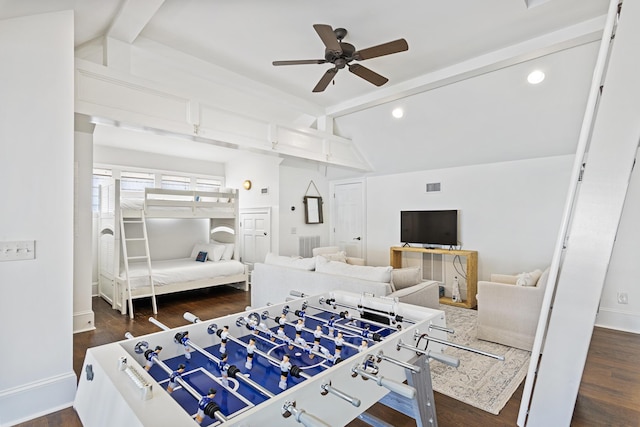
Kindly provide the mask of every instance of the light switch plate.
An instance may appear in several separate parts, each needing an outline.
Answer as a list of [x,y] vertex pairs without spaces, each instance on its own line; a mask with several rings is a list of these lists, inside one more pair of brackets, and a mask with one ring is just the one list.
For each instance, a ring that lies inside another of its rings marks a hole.
[[31,240],[27,241],[6,241],[0,242],[0,261],[9,261],[24,260],[35,259],[35,241]]

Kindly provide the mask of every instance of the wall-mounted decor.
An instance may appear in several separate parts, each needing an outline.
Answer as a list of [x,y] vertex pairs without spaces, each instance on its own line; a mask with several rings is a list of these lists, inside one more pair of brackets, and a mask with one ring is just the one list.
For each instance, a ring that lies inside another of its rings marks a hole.
[[[314,182],[310,181],[304,196],[303,201],[305,209],[305,224],[319,224],[323,223],[323,219],[322,198]],[[318,196],[308,196],[309,190],[312,184],[318,194]]]
[[250,180],[245,180],[243,183],[243,188],[247,190],[250,190],[252,186],[252,184]]

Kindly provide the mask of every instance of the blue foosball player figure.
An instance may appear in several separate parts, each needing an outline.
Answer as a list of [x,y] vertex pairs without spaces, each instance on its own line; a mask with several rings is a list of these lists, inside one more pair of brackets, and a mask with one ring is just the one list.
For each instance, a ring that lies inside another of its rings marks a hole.
[[176,370],[175,370],[170,374],[169,378],[169,382],[167,387],[167,391],[171,394],[178,384],[178,379],[181,378],[182,373],[185,371],[185,365],[183,364],[179,364]]
[[216,410],[220,410],[218,406],[213,400],[217,392],[214,388],[210,388],[207,395],[202,397],[198,403],[198,410],[195,419],[198,424],[201,424],[204,418],[205,414],[213,418],[213,415]]

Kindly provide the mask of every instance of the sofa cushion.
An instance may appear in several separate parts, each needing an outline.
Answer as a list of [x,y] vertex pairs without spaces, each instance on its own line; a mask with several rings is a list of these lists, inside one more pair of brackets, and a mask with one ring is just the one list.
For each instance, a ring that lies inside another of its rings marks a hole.
[[309,258],[282,256],[272,253],[268,253],[265,258],[265,264],[279,265],[296,269],[312,271],[315,269],[316,261],[315,257]]
[[422,282],[421,271],[419,267],[407,267],[405,268],[401,268],[393,269],[391,273],[391,281],[392,287],[395,291],[410,287]]
[[353,265],[341,262],[334,261],[330,261],[319,255],[316,259],[316,272],[352,277],[375,282],[390,283],[392,267],[363,266],[357,265]]

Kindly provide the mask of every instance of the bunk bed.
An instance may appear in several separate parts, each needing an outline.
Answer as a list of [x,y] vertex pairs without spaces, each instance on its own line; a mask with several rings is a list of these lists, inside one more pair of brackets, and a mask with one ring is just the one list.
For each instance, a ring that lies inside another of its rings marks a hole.
[[[128,312],[133,319],[133,300],[141,298],[152,298],[154,313],[158,313],[154,296],[221,285],[230,285],[248,291],[248,278],[246,266],[238,260],[237,230],[239,225],[238,206],[238,194],[236,190],[230,189],[213,192],[157,189],[148,187],[143,193],[121,191],[119,178],[100,188],[98,254],[98,294],[124,315]],[[195,242],[191,256],[175,259],[155,260],[149,250],[149,241],[146,222],[147,218],[208,219],[210,240],[206,242]],[[205,262],[195,261],[199,251],[208,252]]]

